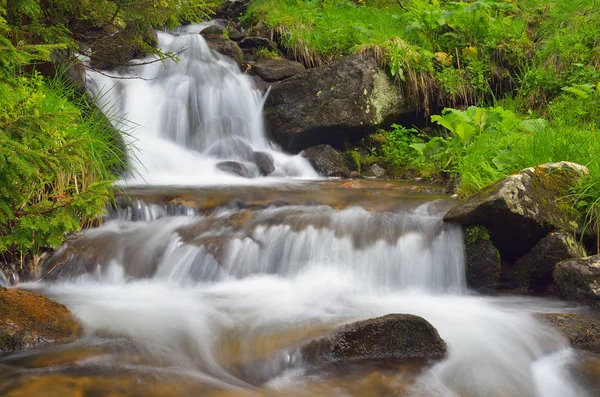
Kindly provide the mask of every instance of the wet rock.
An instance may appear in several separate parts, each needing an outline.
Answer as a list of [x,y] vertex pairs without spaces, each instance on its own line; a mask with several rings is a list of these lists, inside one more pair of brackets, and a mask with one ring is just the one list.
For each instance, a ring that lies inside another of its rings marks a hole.
[[359,189],[364,188],[362,184],[360,184],[360,182],[354,180],[346,182],[339,186],[340,188],[349,189]]
[[275,42],[266,38],[257,36],[248,36],[242,39],[240,43],[240,47],[244,49],[259,49],[263,48],[274,51],[278,50]]
[[235,159],[243,161],[253,161],[254,157],[254,152],[251,146],[242,139],[235,137],[229,137],[218,141],[209,148],[206,152],[206,154],[220,159]]
[[390,314],[385,316],[358,322],[341,327],[324,337],[310,342],[300,348],[301,355],[304,361],[313,365],[357,359],[401,359],[414,358],[441,359],[446,355],[447,347],[435,328],[423,318],[407,314]]
[[326,143],[335,146],[342,146],[344,141],[358,139],[406,111],[405,103],[398,88],[387,74],[379,68],[376,60],[369,56],[353,55],[328,66],[304,71],[273,86],[271,93],[267,101],[265,111],[271,136],[287,150],[297,152],[314,145]]
[[225,37],[221,34],[207,34],[203,36],[207,42],[208,46],[213,50],[223,55],[227,56],[231,58],[235,61],[237,65],[241,67],[244,63],[244,55],[237,43]]
[[251,172],[247,166],[241,163],[234,161],[225,161],[223,162],[219,162],[216,166],[219,170],[246,178],[252,178],[253,176]]
[[317,172],[322,175],[328,177],[348,177],[350,173],[348,169],[345,167],[342,155],[332,147],[329,145],[324,144],[311,147],[302,152],[302,156],[308,159]]
[[223,35],[225,28],[221,26],[217,25],[212,25],[203,29],[200,33],[200,34],[204,36],[217,35]]
[[501,269],[502,268],[500,254],[491,241],[488,231],[481,225],[466,228],[464,232],[466,263],[466,271],[467,283],[471,288],[482,289],[496,289],[500,279]]
[[156,46],[158,42],[156,32],[152,29],[141,34],[136,27],[128,25],[123,30],[111,35],[104,36],[93,42],[91,49],[90,66],[99,69],[110,69],[126,65],[133,59],[145,55],[144,49],[141,43],[144,42],[152,46]]
[[569,189],[579,178],[588,173],[586,168],[575,163],[561,162],[531,167],[500,180],[460,203],[445,215],[444,220],[459,223],[465,226],[482,225],[488,229],[493,243],[498,249],[503,259],[512,262],[529,252],[537,242],[549,233],[557,231],[574,234],[578,228],[578,213],[565,200]]
[[550,233],[536,244],[530,252],[516,261],[515,268],[517,287],[528,288],[538,291],[545,291],[553,282],[552,274],[557,263],[568,259],[579,258],[586,256],[585,250],[571,237],[562,233]]
[[573,300],[596,307],[600,307],[600,255],[595,255],[584,258],[569,260],[561,262],[555,265],[553,277],[561,295],[565,298]]
[[81,331],[81,327],[73,318],[69,310],[64,306],[36,293],[21,290],[0,288],[0,353],[12,352],[44,343],[70,341],[76,338]]
[[382,167],[377,164],[373,164],[364,168],[366,169],[363,171],[363,175],[369,177],[383,178],[386,174],[386,170]]
[[275,59],[266,59],[257,61],[252,69],[264,80],[267,81],[277,81],[286,79],[295,75],[305,70],[304,66],[298,62],[282,59],[279,60]]
[[269,153],[259,151],[253,153],[253,161],[258,168],[261,175],[266,176],[270,174],[275,171],[274,160],[273,156]]
[[265,81],[263,79],[256,75],[251,75],[249,76],[253,79],[254,87],[257,89],[264,95],[272,84]]
[[540,314],[537,316],[559,330],[566,336],[572,346],[578,348],[596,348],[600,346],[600,319],[592,316],[580,314],[553,314]]
[[242,40],[246,37],[246,32],[241,32],[235,29],[231,29],[228,33],[230,39],[234,41],[238,42]]

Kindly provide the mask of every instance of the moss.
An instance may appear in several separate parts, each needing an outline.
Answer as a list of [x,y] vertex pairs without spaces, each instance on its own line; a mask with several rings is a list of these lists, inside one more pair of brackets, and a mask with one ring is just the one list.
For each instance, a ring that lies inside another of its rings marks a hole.
[[361,173],[361,156],[359,152],[354,150],[346,150],[343,154],[344,165],[350,170],[355,172]]
[[485,226],[481,225],[474,225],[476,226],[471,226],[465,229],[464,233],[465,239],[466,244],[473,244],[480,240],[487,241],[491,241],[489,232]]

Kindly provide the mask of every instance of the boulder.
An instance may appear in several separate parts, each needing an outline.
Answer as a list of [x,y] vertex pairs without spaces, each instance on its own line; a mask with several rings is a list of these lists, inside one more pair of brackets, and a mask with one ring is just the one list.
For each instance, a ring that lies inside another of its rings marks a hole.
[[244,63],[244,55],[237,43],[225,37],[221,34],[207,34],[203,36],[207,42],[208,46],[214,51],[231,58],[241,67]]
[[245,165],[241,163],[234,161],[226,161],[222,162],[218,162],[216,166],[219,170],[246,178],[251,178],[253,177],[252,173],[249,168]]
[[55,342],[66,342],[75,339],[81,331],[81,327],[73,318],[69,310],[64,306],[36,293],[21,290],[0,288],[0,354],[12,352],[44,343]]
[[304,66],[298,62],[282,59],[279,60],[275,59],[258,60],[253,67],[253,69],[264,81],[279,81],[293,76],[305,70]]
[[562,333],[569,341],[571,345],[576,348],[597,348],[600,344],[600,318],[588,315],[580,314],[558,314],[553,313],[549,314],[539,314],[537,317],[547,322]]
[[464,226],[483,225],[488,229],[492,241],[499,251],[503,259],[512,262],[529,252],[537,242],[549,233],[557,231],[573,235],[578,229],[578,213],[565,199],[569,192],[569,187],[588,172],[586,168],[577,164],[565,162],[540,165],[528,168],[498,181],[458,204],[445,215],[444,220],[450,222],[457,222]]
[[589,257],[564,261],[555,265],[553,277],[561,295],[565,298],[575,300],[596,307],[600,307],[600,255],[595,255]]
[[275,42],[266,38],[257,36],[245,36],[240,42],[240,47],[244,49],[259,49],[263,48],[274,51],[278,50]]
[[349,177],[350,171],[345,167],[342,155],[332,147],[326,144],[322,144],[308,148],[302,152],[302,156],[308,159],[317,172],[322,175],[328,177]]
[[552,274],[557,263],[568,259],[586,257],[585,249],[571,237],[562,233],[550,233],[536,244],[530,252],[516,261],[515,266],[516,281],[519,287],[541,291],[545,291],[553,282]]
[[256,165],[261,175],[265,176],[269,175],[275,171],[274,160],[273,156],[269,153],[264,152],[260,151],[253,152],[253,161]]
[[235,159],[248,162],[254,160],[254,152],[251,146],[242,139],[237,137],[228,137],[218,141],[209,148],[206,152],[207,155],[221,159]]
[[228,33],[228,35],[230,39],[235,41],[238,42],[242,40],[247,36],[246,32],[242,32],[238,30],[234,29],[230,29]]
[[385,316],[354,323],[338,328],[326,336],[303,345],[300,350],[303,361],[311,365],[358,359],[403,359],[412,358],[441,359],[447,354],[447,346],[434,327],[423,318],[408,314],[390,314]]
[[128,25],[123,30],[111,35],[103,36],[93,42],[91,47],[90,66],[99,69],[110,69],[127,65],[131,60],[146,55],[142,44],[145,43],[151,46],[156,46],[158,42],[156,31],[150,29],[146,32],[140,32],[134,25]]
[[236,20],[245,14],[250,4],[250,0],[226,0],[221,3],[220,7],[216,10],[215,15],[216,18],[225,19]]
[[372,164],[372,165],[364,167],[363,174],[363,176],[380,178],[385,177],[386,173],[386,170],[382,167],[377,164]]
[[211,25],[201,30],[200,34],[204,36],[217,35],[223,35],[225,28],[221,26],[217,25]]
[[468,287],[479,289],[495,289],[498,285],[500,279],[501,267],[502,269],[500,254],[491,241],[488,231],[481,225],[469,227],[465,229],[464,234],[466,262],[466,275]]
[[265,112],[271,136],[286,150],[297,152],[314,145],[325,143],[341,147],[345,141],[358,139],[370,133],[407,110],[399,89],[385,72],[379,68],[377,61],[371,56],[356,54],[324,67],[306,70],[273,86],[266,104]]

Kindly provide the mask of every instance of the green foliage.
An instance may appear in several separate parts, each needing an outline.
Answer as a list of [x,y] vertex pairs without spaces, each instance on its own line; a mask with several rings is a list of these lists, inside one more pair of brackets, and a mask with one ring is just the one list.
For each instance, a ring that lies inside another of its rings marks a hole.
[[359,152],[355,150],[347,150],[343,152],[343,154],[344,164],[352,171],[357,171],[359,174],[361,171],[361,156]]
[[473,244],[481,240],[487,241],[491,241],[489,232],[485,226],[481,225],[471,226],[466,228],[464,232],[465,236],[464,236],[466,244]]
[[381,152],[385,164],[395,169],[399,169],[410,165],[416,157],[416,152],[412,145],[422,142],[422,140],[418,135],[418,131],[413,128],[406,128],[394,123],[391,129],[387,134],[385,144],[382,145]]
[[265,47],[262,47],[256,51],[255,55],[257,59],[272,60],[281,60],[282,58],[277,51],[272,50]]

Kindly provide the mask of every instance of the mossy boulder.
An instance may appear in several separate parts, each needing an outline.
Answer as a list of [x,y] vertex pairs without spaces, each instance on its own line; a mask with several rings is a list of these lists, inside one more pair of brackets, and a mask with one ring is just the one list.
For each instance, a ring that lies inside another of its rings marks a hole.
[[433,326],[423,318],[408,314],[389,314],[385,316],[358,322],[337,328],[329,334],[319,339],[311,341],[300,348],[301,356],[306,363],[314,365],[358,359],[405,359],[409,358],[438,359],[445,357],[447,350],[447,345]]
[[567,162],[545,164],[528,168],[500,180],[458,204],[445,215],[444,220],[450,222],[457,222],[464,226],[483,225],[488,229],[492,241],[499,251],[503,259],[512,262],[529,252],[538,241],[551,232],[563,232],[569,234],[575,234],[579,228],[578,213],[568,202],[569,187],[573,186],[579,178],[589,173],[584,166]]
[[551,233],[538,242],[529,253],[517,260],[514,267],[515,281],[517,284],[516,288],[530,289],[541,292],[546,290],[552,285],[553,281],[552,275],[556,264],[567,259],[586,257],[585,249],[572,237],[563,233]]
[[466,273],[467,283],[469,287],[479,289],[495,289],[498,285],[500,279],[501,267],[501,261],[500,254],[492,242],[489,234],[487,230],[484,226],[478,225],[466,228],[464,232],[466,263]]
[[283,148],[289,151],[298,152],[310,146],[321,144],[329,144],[336,147],[342,147],[345,142],[360,139],[408,111],[405,100],[391,78],[379,67],[377,62],[372,56],[356,54],[324,67],[304,71],[273,86],[265,108],[270,134]]
[[145,31],[141,31],[136,27],[132,25],[128,25],[122,30],[112,35],[103,36],[92,43],[91,48],[90,66],[99,69],[111,69],[126,65],[133,59],[146,55],[152,47],[158,46],[158,40],[156,32],[152,29]]
[[600,308],[600,255],[595,255],[584,258],[569,260],[557,263],[554,269],[553,277],[561,295],[565,298],[573,300],[596,307]]
[[597,349],[600,345],[600,319],[596,316],[572,313],[564,314],[558,314],[553,313],[549,314],[539,314],[538,317],[551,325],[562,333],[569,341],[571,345],[576,348],[590,348]]
[[301,63],[294,61],[282,59],[264,59],[262,60],[258,60],[253,67],[254,72],[258,75],[265,81],[270,82],[284,80],[304,71],[305,69]]
[[308,159],[311,164],[319,174],[328,177],[349,177],[350,172],[346,166],[345,166],[343,157],[340,152],[339,152],[329,145],[322,144],[314,146],[307,149],[302,152],[302,156]]
[[241,67],[244,63],[244,55],[241,49],[236,42],[233,41],[220,34],[208,34],[203,36],[204,37],[208,45],[212,50],[224,55],[233,59],[237,65]]
[[56,342],[66,342],[75,339],[81,331],[81,327],[73,318],[69,310],[64,306],[36,293],[21,290],[0,288],[0,354],[16,351],[43,343]]

